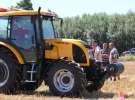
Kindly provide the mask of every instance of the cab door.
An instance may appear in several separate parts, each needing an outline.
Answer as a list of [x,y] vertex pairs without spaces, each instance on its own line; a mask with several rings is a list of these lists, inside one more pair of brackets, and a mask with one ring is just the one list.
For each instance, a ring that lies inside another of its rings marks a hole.
[[32,16],[14,16],[12,17],[11,32],[11,40],[22,54],[26,62],[34,61],[38,60],[37,59],[36,53],[37,55],[36,48],[36,41],[34,25],[32,21]]

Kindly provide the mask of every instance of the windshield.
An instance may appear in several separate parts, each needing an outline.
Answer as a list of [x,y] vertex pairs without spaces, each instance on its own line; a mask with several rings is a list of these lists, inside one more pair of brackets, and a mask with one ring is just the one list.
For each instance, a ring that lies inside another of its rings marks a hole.
[[43,35],[44,39],[51,39],[55,38],[54,30],[52,22],[52,18],[47,17],[43,17],[42,24],[43,31]]

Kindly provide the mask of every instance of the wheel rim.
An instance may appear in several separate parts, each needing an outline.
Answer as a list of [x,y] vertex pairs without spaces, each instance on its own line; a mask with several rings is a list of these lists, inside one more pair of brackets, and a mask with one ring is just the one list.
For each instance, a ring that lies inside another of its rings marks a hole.
[[61,92],[67,92],[71,91],[74,85],[74,77],[72,73],[70,73],[72,72],[66,69],[60,69],[62,70],[58,70],[55,74],[53,78],[53,82],[57,90]]
[[1,58],[0,61],[0,87],[4,86],[7,82],[9,77],[9,70],[7,64],[5,62],[5,60],[4,62]]

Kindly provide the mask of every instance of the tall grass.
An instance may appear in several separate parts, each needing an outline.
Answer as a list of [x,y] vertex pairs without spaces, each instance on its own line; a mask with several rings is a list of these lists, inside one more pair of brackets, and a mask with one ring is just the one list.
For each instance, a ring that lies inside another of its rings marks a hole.
[[135,55],[129,55],[131,54],[123,56],[122,56],[118,59],[121,61],[135,61]]

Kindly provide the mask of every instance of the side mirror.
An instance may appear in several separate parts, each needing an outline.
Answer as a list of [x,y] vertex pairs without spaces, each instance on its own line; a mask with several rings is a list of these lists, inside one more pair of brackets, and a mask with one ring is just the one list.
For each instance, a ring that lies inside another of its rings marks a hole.
[[62,18],[54,17],[53,21],[54,21],[56,25],[55,28],[57,29],[57,26],[59,30],[57,30],[59,32],[56,32],[56,36],[60,38],[62,36],[63,30],[63,19]]
[[61,29],[63,26],[63,20],[64,19],[60,18],[60,25]]

